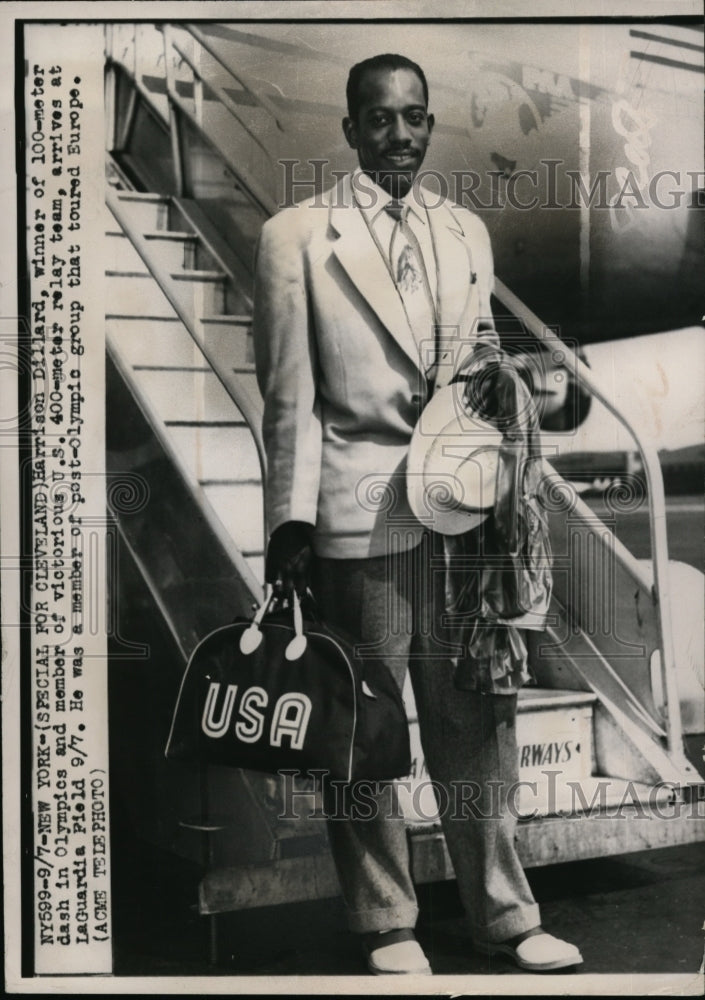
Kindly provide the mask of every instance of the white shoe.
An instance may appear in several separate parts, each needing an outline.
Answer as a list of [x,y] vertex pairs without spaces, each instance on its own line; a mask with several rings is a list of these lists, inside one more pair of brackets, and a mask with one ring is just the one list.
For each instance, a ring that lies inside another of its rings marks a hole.
[[376,975],[401,975],[405,974],[426,975],[431,975],[432,971],[424,953],[417,941],[409,940],[386,945],[367,952],[367,962],[369,970]]
[[521,969],[533,972],[545,972],[582,964],[583,960],[577,947],[552,935],[544,932],[529,936],[516,945],[501,943],[488,943],[483,947],[487,953],[508,955]]

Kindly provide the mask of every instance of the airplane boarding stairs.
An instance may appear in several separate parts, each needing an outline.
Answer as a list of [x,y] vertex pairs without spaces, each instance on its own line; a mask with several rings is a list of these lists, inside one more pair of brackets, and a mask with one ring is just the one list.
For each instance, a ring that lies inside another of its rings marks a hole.
[[[170,714],[187,657],[201,636],[239,614],[248,614],[262,595],[264,532],[257,439],[261,404],[254,372],[250,324],[251,278],[191,200],[110,188],[107,195],[106,240],[108,251],[106,304],[109,473],[115,484],[131,485],[133,503],[110,491],[116,538],[118,641],[111,673],[111,741],[116,792],[138,836],[202,866],[198,906],[203,914],[335,895],[337,886],[320,816],[283,817],[283,786],[277,777],[223,768],[204,768],[163,760]],[[521,691],[517,728],[522,786],[518,799],[520,856],[526,867],[705,839],[705,824],[692,797],[703,781],[677,745],[668,749],[662,700],[653,670],[658,640],[651,582],[645,570],[555,472],[549,510],[555,561],[555,592],[550,630],[531,639],[531,659],[538,686]],[[423,763],[411,699],[407,690],[415,768],[401,791],[409,826],[413,873],[419,882],[453,877]],[[130,605],[142,606],[150,643],[141,648],[142,634],[130,633]],[[310,783],[297,785],[318,809]]]

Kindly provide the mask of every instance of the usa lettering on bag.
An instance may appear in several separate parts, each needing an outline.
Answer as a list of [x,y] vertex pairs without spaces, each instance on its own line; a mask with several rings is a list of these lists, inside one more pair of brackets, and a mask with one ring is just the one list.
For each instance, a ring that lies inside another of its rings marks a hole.
[[[268,736],[270,747],[280,747],[285,736],[289,738],[291,748],[297,750],[303,749],[312,708],[310,697],[301,692],[284,692],[274,704]],[[232,731],[237,739],[245,743],[254,743],[260,741],[265,729],[265,713],[269,700],[267,692],[261,687],[253,686],[245,690],[241,697]],[[230,684],[226,685],[220,711],[218,705],[221,686],[220,682],[211,682],[205,700],[201,724],[201,729],[208,738],[220,739],[231,729],[238,692],[238,685]]]

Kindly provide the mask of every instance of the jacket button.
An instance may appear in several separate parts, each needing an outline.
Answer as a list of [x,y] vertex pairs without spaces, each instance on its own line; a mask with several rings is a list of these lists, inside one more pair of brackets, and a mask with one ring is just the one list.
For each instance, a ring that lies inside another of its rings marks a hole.
[[416,394],[416,393],[412,395],[412,403],[415,405],[419,405],[423,402],[423,398],[421,394]]

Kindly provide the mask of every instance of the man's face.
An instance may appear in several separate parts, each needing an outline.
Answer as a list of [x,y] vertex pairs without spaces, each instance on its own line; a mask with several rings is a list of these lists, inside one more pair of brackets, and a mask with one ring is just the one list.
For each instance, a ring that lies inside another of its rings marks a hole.
[[343,129],[349,146],[357,150],[360,167],[394,198],[401,198],[408,192],[424,160],[434,122],[433,116],[427,113],[422,84],[416,73],[408,69],[368,71],[361,80],[359,109],[356,121],[346,116],[343,122]]

